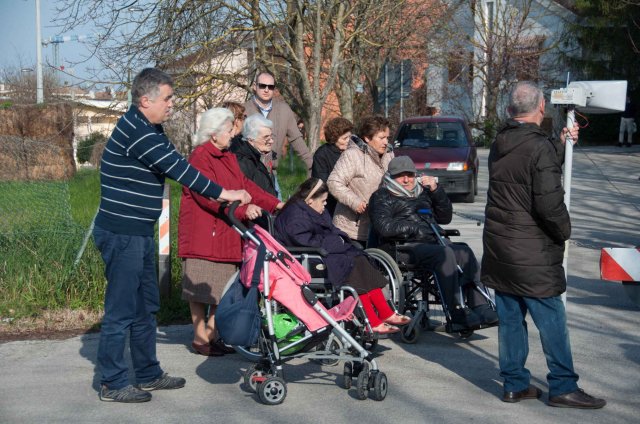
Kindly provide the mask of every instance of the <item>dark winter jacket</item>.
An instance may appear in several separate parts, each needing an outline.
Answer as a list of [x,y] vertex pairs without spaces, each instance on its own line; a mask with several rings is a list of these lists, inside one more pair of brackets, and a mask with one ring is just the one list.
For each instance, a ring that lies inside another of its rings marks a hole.
[[326,209],[321,215],[302,201],[296,201],[287,205],[278,215],[275,220],[274,227],[276,237],[284,246],[313,247],[325,249],[329,254],[325,259],[329,280],[336,288],[344,284],[354,265],[354,258],[364,252],[353,245],[346,234],[333,225],[331,218]]
[[489,186],[483,239],[484,253],[482,261],[482,280],[487,286],[506,293],[522,296],[544,298],[560,295],[567,289],[563,266],[564,242],[569,239],[571,230],[569,214],[564,203],[564,191],[561,184],[561,168],[564,152],[561,144],[551,141],[538,125],[509,120],[499,132],[491,148],[489,158]]
[[275,188],[275,184],[272,172],[260,161],[261,153],[247,142],[248,141],[241,139],[234,139],[230,149],[236,156],[241,170],[247,177],[265,191],[277,197],[278,194]]
[[[438,243],[429,224],[425,219],[438,224],[449,224],[452,219],[452,205],[443,188],[439,186],[433,193],[426,187],[417,198],[394,196],[384,185],[372,195],[369,206],[369,215],[380,247],[384,249],[386,244],[391,241],[404,240],[410,242]],[[431,216],[419,213],[417,211],[427,209],[431,211]]]
[[[326,183],[332,171],[342,152],[342,151],[335,146],[335,144],[322,144],[316,151],[313,157],[313,162],[310,176],[321,179]],[[330,193],[327,199],[326,208],[331,216],[333,216],[336,207],[337,201]]]

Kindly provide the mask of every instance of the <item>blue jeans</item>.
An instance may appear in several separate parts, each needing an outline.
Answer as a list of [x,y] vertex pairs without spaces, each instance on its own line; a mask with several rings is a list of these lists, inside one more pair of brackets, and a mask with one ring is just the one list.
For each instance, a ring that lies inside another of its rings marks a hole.
[[155,264],[154,239],[150,236],[138,236],[113,233],[96,226],[93,233],[95,243],[105,263],[105,274],[107,281],[103,318],[98,353],[98,365],[101,372],[101,383],[112,389],[119,389],[129,384],[127,362],[124,356],[127,336],[129,337],[129,346],[137,383],[145,383],[160,377],[163,372],[156,357],[156,322],[155,315],[159,309],[159,292]]
[[545,298],[536,298],[517,296],[495,291],[496,307],[500,322],[499,329],[499,356],[500,374],[504,381],[504,390],[516,392],[527,389],[530,383],[530,372],[525,367],[529,349],[527,325],[525,318],[528,310],[539,331],[543,350],[549,371],[547,375],[550,397],[561,395],[577,390],[578,375],[574,371],[569,336],[566,324],[565,308],[560,296]]

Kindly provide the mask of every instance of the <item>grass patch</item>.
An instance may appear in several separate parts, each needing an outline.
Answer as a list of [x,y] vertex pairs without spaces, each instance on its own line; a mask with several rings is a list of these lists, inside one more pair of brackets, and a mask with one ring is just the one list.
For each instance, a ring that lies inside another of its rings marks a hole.
[[[18,327],[37,328],[42,320],[53,315],[64,318],[52,320],[54,324],[64,330],[64,325],[58,323],[67,320],[77,321],[77,325],[95,326],[95,319],[102,313],[105,285],[104,264],[91,238],[76,267],[74,262],[97,210],[100,194],[98,170],[85,169],[78,172],[71,180],[64,182],[0,182],[0,323],[0,333],[20,332]],[[178,217],[181,192],[181,185],[168,180],[171,190],[171,222],[172,272],[171,296],[162,300],[158,320],[160,324],[191,322],[188,304],[181,299],[181,264],[177,254]],[[306,178],[306,169],[299,157],[295,156],[291,168],[288,156],[281,163],[278,176],[283,199],[287,199]],[[74,315],[73,311],[83,311]]]

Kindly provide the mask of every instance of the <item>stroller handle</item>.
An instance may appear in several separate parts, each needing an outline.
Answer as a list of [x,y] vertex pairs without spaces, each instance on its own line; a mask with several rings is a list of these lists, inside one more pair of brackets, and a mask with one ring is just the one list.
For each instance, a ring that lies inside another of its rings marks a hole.
[[226,202],[223,202],[220,207],[221,212],[226,216],[233,227],[235,227],[238,232],[242,234],[247,233],[248,229],[240,220],[235,217],[235,211],[240,204],[238,200],[230,203]]

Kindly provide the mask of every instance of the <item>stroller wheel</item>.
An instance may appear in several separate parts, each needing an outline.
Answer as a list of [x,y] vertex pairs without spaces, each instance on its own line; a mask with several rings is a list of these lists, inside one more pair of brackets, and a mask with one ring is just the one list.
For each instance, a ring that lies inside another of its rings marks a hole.
[[420,334],[420,328],[416,325],[408,325],[403,328],[400,333],[401,339],[404,343],[411,344],[415,344]]
[[350,362],[345,362],[343,370],[342,382],[342,386],[344,389],[348,390],[350,389],[352,385],[353,371],[352,363]]
[[365,363],[362,368],[362,369],[358,375],[357,380],[356,386],[357,392],[357,398],[360,400],[365,400],[368,394],[370,373],[368,364]]
[[373,385],[373,400],[380,401],[384,400],[387,394],[388,387],[388,383],[386,375],[384,372],[377,372],[375,375]]
[[251,364],[248,368],[244,375],[244,380],[245,386],[253,392],[257,392],[257,387],[259,383],[255,378],[256,377],[261,378],[259,377],[264,377],[268,374],[262,370],[257,368],[257,364]]
[[287,393],[286,383],[281,377],[270,376],[263,382],[259,384],[257,388],[258,392],[258,396],[261,402],[266,405],[276,405],[282,403],[286,397]]

